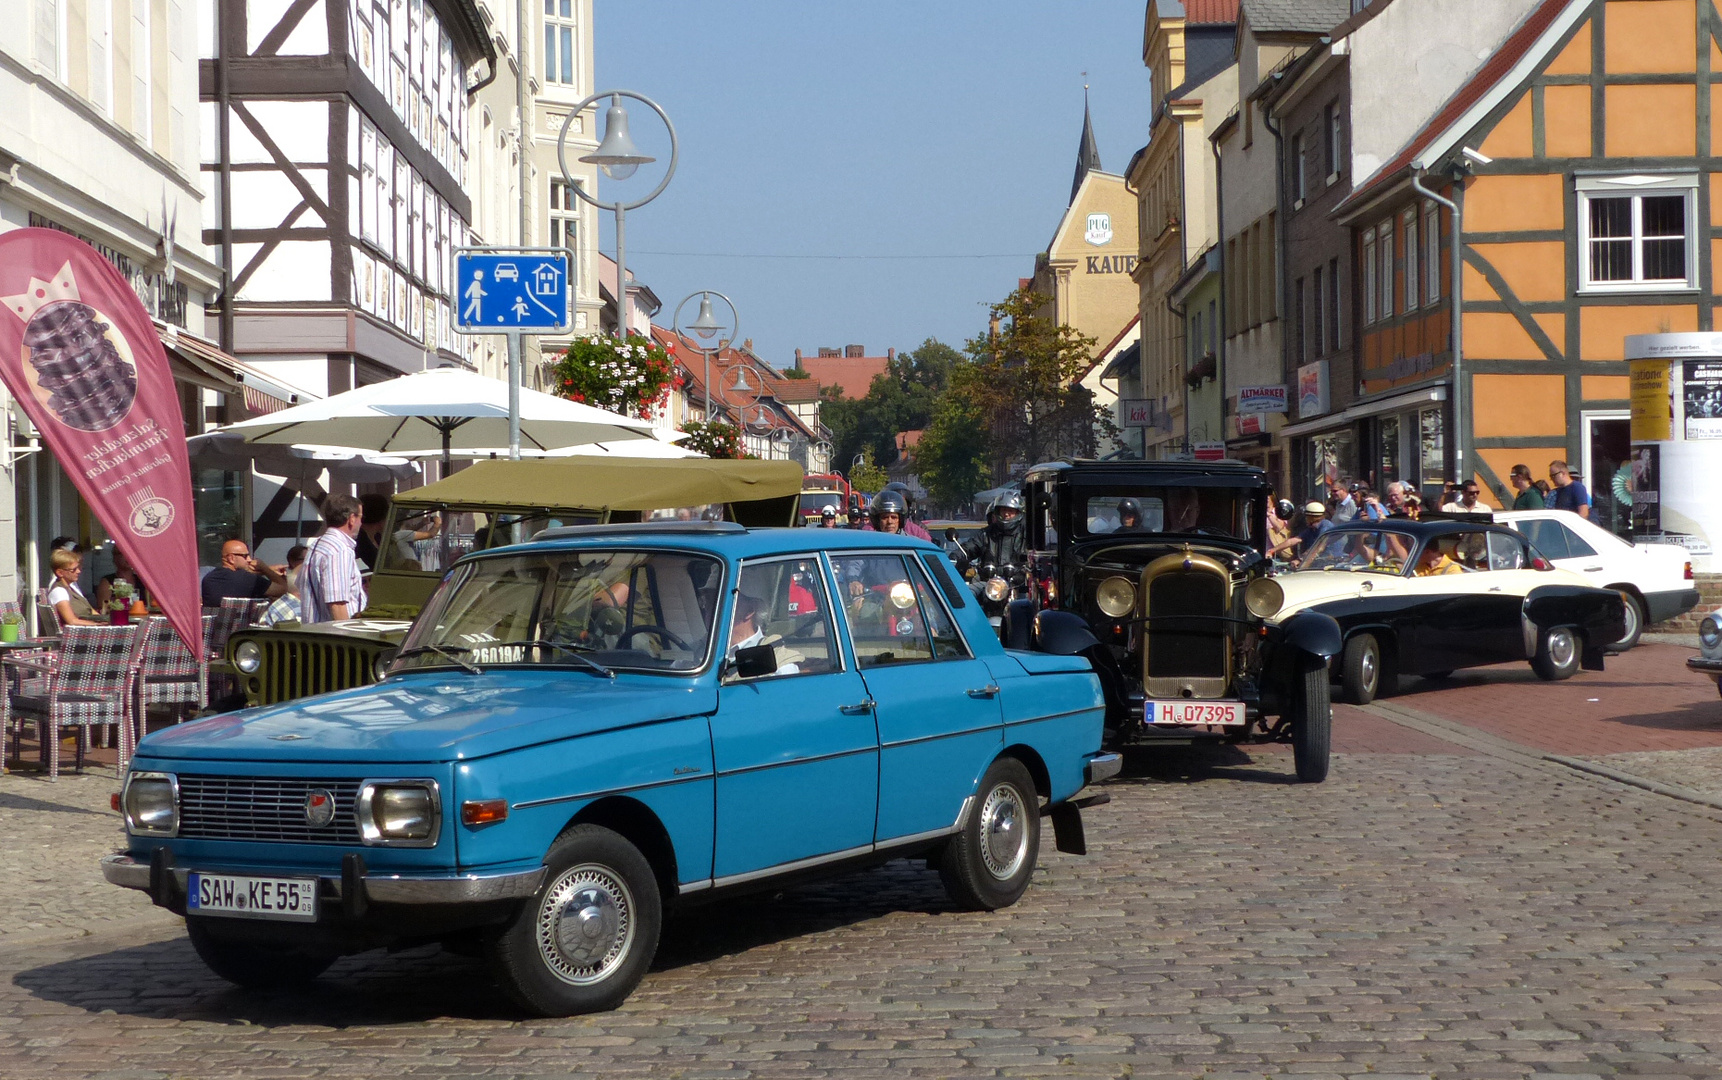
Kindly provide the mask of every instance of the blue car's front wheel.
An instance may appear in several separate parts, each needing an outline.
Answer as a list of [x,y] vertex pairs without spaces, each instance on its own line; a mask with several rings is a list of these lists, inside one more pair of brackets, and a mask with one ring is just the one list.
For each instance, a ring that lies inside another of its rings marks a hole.
[[570,1015],[612,1009],[626,999],[648,970],[657,946],[661,922],[661,903],[656,880],[646,859],[622,835],[596,825],[582,824],[565,831],[553,844],[545,860],[545,883],[489,946],[490,965],[510,997],[523,1008],[542,1016]]

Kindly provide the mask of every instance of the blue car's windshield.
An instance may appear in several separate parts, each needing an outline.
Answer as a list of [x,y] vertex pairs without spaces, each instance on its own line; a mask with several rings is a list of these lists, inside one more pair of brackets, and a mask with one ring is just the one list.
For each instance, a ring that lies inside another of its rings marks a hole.
[[690,674],[707,663],[722,566],[716,559],[692,553],[589,549],[547,550],[477,560],[463,566],[439,589],[403,643],[393,670],[508,665],[560,665],[608,672],[614,669]]

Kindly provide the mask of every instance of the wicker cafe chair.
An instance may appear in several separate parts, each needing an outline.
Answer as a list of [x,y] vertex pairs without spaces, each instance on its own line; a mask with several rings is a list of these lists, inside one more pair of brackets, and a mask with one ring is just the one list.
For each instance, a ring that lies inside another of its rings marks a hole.
[[246,598],[224,598],[219,607],[207,607],[203,609],[205,617],[204,649],[207,675],[206,682],[206,701],[215,702],[233,695],[237,689],[237,682],[233,675],[208,669],[209,662],[223,661],[228,640],[235,631],[247,624],[247,619],[252,601]]
[[[63,727],[77,727],[77,769],[81,771],[90,726],[116,723],[121,730],[118,769],[123,772],[131,757],[133,728],[130,722],[134,680],[145,642],[145,625],[129,626],[69,626],[63,629],[58,663],[48,675],[46,695],[16,694],[10,699],[11,721],[18,724],[36,722],[50,782],[58,778]],[[16,661],[8,666],[33,667],[29,661]]]
[[[135,686],[136,706],[136,739],[147,733],[147,710],[150,705],[172,705],[177,721],[204,709],[207,700],[208,662],[200,647],[196,653],[186,647],[165,617],[155,616],[147,619],[142,658]],[[202,633],[206,640],[212,616],[204,615]]]

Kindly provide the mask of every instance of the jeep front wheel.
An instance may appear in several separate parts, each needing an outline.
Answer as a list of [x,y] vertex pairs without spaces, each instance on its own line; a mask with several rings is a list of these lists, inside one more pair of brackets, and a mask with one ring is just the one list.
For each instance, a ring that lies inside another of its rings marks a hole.
[[1321,783],[1327,778],[1330,757],[1332,710],[1329,676],[1325,664],[1312,663],[1298,676],[1292,689],[1293,699],[1289,715],[1295,768],[1298,779],[1305,783]]
[[649,863],[633,845],[613,830],[583,823],[564,832],[552,845],[545,859],[546,881],[509,924],[488,943],[487,951],[492,970],[512,1000],[537,1016],[562,1016],[613,1009],[626,999],[646,973],[657,948],[662,915],[658,885]]

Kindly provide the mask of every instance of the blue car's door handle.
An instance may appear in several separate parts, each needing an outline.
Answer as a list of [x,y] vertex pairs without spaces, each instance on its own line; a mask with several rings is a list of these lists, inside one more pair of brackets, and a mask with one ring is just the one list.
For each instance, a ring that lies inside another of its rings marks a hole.
[[995,684],[989,684],[987,686],[968,690],[967,693],[971,698],[990,698],[996,696],[999,692],[999,687]]
[[875,707],[876,703],[871,698],[859,703],[840,707],[839,712],[846,715],[864,715],[870,713]]

